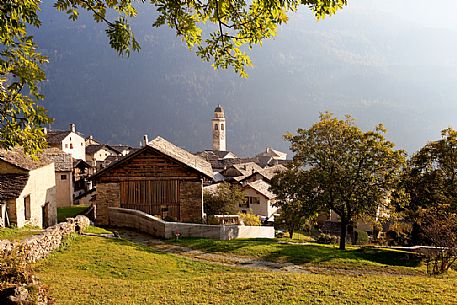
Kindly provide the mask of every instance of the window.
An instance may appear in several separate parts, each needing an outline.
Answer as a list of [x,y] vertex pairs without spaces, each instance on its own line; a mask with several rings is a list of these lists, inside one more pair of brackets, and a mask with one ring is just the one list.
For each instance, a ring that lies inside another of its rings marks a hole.
[[73,143],[70,143],[70,149],[73,149]]
[[221,130],[224,130],[224,124],[221,124]]
[[68,175],[65,174],[61,175],[61,180],[67,180],[67,176]]
[[247,204],[251,205],[249,204],[260,204],[260,200],[259,197],[248,197],[246,198]]
[[68,144],[65,144],[65,148],[68,148]]
[[31,218],[31,204],[30,195],[29,195],[24,198],[24,212],[25,220],[30,220]]
[[218,130],[218,125],[216,123],[214,126],[214,130]]

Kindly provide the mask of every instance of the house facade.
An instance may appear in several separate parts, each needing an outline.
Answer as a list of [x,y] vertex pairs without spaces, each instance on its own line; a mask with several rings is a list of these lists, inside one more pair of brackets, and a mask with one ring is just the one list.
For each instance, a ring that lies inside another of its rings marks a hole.
[[72,156],[68,154],[57,148],[51,148],[45,150],[44,155],[48,158],[54,162],[55,174],[56,198],[56,202],[57,208],[64,207],[68,207],[73,204],[74,188],[73,161]]
[[273,220],[274,216],[277,212],[278,208],[274,206],[276,195],[269,191],[270,185],[266,182],[262,180],[258,180],[256,181],[247,183],[243,188],[243,191],[246,197],[246,200],[244,204],[240,205],[240,211],[243,213],[251,212],[252,213],[259,216],[265,220]]
[[97,183],[96,208],[97,212],[96,223],[104,225],[109,224],[108,207],[117,207],[137,210],[166,219],[175,220],[183,222],[198,222],[202,220],[203,214],[202,191],[203,181],[212,178],[212,168],[208,162],[176,146],[162,138],[158,137],[142,148],[105,168],[92,177]]
[[9,151],[4,150],[0,151],[0,203],[1,219],[0,223],[4,225],[15,225],[20,228],[26,225],[31,225],[41,227],[53,226],[57,221],[55,176],[54,163],[43,155],[38,161],[33,160],[19,149],[14,149]]
[[76,132],[75,124],[70,124],[68,130],[45,130],[47,137],[47,141],[49,146],[58,148],[65,152],[69,154],[75,159],[86,160],[85,147],[86,149],[86,142],[84,138],[80,133]]

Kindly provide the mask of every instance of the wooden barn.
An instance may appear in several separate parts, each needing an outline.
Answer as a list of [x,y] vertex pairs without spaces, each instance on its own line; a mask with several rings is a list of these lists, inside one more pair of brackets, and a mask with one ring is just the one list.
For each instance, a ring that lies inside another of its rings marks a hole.
[[108,207],[116,207],[139,210],[162,218],[184,222],[200,222],[203,215],[202,192],[203,183],[205,179],[212,179],[212,169],[210,163],[172,144],[161,137],[157,137],[142,148],[105,168],[91,178],[96,182],[97,193],[96,198],[96,224],[109,225]]

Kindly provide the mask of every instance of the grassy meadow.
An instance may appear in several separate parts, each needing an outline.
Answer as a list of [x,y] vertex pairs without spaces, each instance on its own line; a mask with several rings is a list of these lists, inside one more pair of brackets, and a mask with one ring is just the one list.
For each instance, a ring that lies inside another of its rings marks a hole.
[[90,236],[73,236],[63,250],[36,264],[35,269],[42,282],[49,285],[51,294],[57,304],[225,304],[454,304],[457,291],[457,275],[454,271],[442,277],[429,277],[424,275],[423,268],[393,261],[405,254],[393,252],[366,253],[355,250],[342,252],[332,247],[316,245],[311,246],[280,244],[263,240],[237,240],[224,242],[197,240],[180,240],[179,244],[199,248],[203,251],[234,253],[278,260],[284,260],[312,266],[323,263],[328,267],[345,265],[351,271],[353,267],[363,270],[383,268],[403,268],[412,272],[396,273],[385,272],[367,273],[294,273],[232,267],[195,261],[174,254],[164,253],[152,247],[144,246],[121,239],[112,239]]

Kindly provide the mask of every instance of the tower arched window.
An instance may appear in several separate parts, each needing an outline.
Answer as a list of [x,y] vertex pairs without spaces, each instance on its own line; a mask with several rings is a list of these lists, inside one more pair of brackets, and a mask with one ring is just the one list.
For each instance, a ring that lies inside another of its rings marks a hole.
[[214,126],[214,130],[218,130],[218,125],[216,123]]
[[221,124],[221,130],[224,130],[224,124]]

